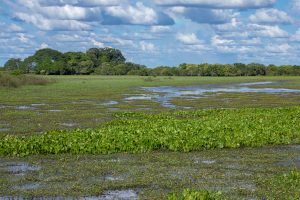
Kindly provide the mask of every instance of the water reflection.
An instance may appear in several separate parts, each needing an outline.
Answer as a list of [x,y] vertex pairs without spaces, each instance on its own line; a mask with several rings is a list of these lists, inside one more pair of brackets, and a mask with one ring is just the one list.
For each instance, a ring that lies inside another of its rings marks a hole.
[[[172,108],[178,107],[171,103],[171,100],[175,98],[196,99],[214,95],[218,93],[278,93],[276,94],[285,93],[300,93],[300,90],[296,89],[276,88],[266,87],[269,85],[281,84],[278,82],[254,82],[252,83],[241,83],[220,85],[214,84],[210,85],[190,86],[170,86],[148,87],[142,87],[142,91],[143,90],[151,94],[144,94],[126,97],[124,100],[128,101],[137,100],[151,100],[160,103],[162,107]],[[266,86],[263,88],[253,88],[250,86],[255,86],[260,85]]]

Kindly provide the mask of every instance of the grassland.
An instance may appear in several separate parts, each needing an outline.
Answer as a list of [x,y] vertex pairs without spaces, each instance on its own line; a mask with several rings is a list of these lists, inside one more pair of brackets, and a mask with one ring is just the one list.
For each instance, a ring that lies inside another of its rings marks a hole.
[[[140,87],[157,86],[176,86],[210,84],[222,85],[232,83],[271,81],[282,82],[269,87],[276,88],[300,89],[300,77],[173,77],[99,76],[53,76],[54,83],[43,85],[27,85],[16,88],[0,87],[0,197],[9,196],[36,197],[100,197],[107,191],[133,190],[140,199],[184,199],[189,196],[210,199],[237,199],[254,198],[281,199],[285,197],[292,199],[299,199],[299,172],[300,164],[299,137],[300,95],[296,93],[277,94],[255,93],[233,93],[223,92],[196,99],[173,98],[172,104],[181,107],[191,107],[193,110],[180,110],[163,107],[160,103],[147,100],[126,101],[125,97],[147,93]],[[256,88],[263,87],[257,84]]]
[[[56,80],[54,84],[40,86],[36,85],[29,85],[19,88],[0,88],[0,131],[0,135],[12,134],[23,135],[29,135],[37,133],[41,133],[55,129],[64,130],[78,128],[98,128],[102,123],[112,119],[112,113],[123,111],[146,112],[160,112],[168,110],[155,102],[144,100],[128,102],[124,101],[125,96],[145,93],[139,87],[150,86],[173,85],[190,85],[213,84],[220,84],[238,82],[271,81],[285,81],[282,85],[271,86],[275,87],[300,88],[300,81],[298,77],[170,77],[161,77],[155,78],[151,77],[151,82],[148,77],[125,76],[55,76],[50,78]],[[207,98],[195,99],[191,100],[177,99],[172,100],[174,104],[180,106],[192,107],[193,109],[214,108],[267,107],[290,106],[299,106],[300,96],[296,94],[290,94],[287,96],[272,94],[262,94],[221,93]],[[113,101],[118,101],[117,105],[104,106],[103,103]]]

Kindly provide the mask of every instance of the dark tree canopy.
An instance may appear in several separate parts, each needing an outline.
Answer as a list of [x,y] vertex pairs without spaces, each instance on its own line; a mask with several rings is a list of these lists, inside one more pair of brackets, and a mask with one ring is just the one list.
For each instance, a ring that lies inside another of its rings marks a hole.
[[85,52],[68,52],[64,53],[48,48],[36,51],[34,55],[28,57],[23,60],[16,58],[9,59],[5,64],[3,69],[6,70],[12,71],[16,70],[22,73],[31,73],[51,75],[63,75],[82,74],[87,75],[91,74],[108,75],[135,75],[146,76],[150,75],[155,76],[265,76],[300,75],[300,66],[292,65],[283,65],[279,66],[273,65],[265,65],[257,63],[243,64],[244,63],[224,64],[210,64],[206,63],[200,64],[191,64],[183,63],[176,67],[163,66],[159,66],[155,68],[148,68],[143,65],[127,62],[121,51],[113,48],[91,48]]

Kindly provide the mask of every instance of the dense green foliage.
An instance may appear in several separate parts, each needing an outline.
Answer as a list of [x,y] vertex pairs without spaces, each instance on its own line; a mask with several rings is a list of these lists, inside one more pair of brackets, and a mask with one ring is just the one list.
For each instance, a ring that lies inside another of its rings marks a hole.
[[225,198],[221,198],[221,193],[216,192],[200,191],[193,190],[187,189],[185,189],[179,196],[174,193],[169,194],[168,197],[169,200],[220,200]]
[[6,73],[0,73],[0,87],[11,87],[15,88],[20,87],[26,85],[45,85],[53,82],[53,80],[47,79],[40,77],[29,75],[20,75],[16,74],[11,75]]
[[115,49],[111,48],[93,48],[89,49],[86,53],[80,52],[70,52],[62,53],[58,51],[48,48],[39,50],[33,55],[26,58],[22,61],[19,59],[10,59],[4,64],[4,69],[12,71],[13,70],[19,71],[23,73],[31,73],[53,75],[60,75],[83,74],[92,74],[92,73],[104,75],[122,75],[130,73],[133,74],[140,75],[145,67],[145,66],[140,65],[132,63],[125,63],[126,60],[122,54],[120,50]]
[[296,143],[300,143],[300,107],[293,107],[291,108],[251,109],[224,109],[189,111],[180,111],[172,113],[153,114],[127,113],[118,114],[116,119],[108,123],[101,128],[83,130],[79,129],[72,131],[52,131],[45,134],[26,137],[6,136],[0,141],[0,155],[16,155],[21,156],[35,154],[58,154],[62,153],[85,154],[107,154],[121,152],[146,152],[154,150],[167,150],[185,152],[207,149],[222,148],[254,147],[266,145],[274,145]]
[[91,48],[84,53],[82,52],[68,52],[64,53],[48,48],[39,50],[32,56],[25,58],[24,61],[16,58],[12,58],[7,61],[4,66],[4,70],[17,70],[23,73],[31,73],[53,75],[89,74],[112,75],[138,75],[145,76],[149,75],[154,76],[267,76],[300,75],[300,66],[294,65],[284,65],[280,66],[270,65],[266,66],[266,65],[256,63],[244,64],[240,63],[230,64],[182,64],[176,67],[160,66],[152,69],[142,65],[127,62],[121,51],[117,49],[109,48]]

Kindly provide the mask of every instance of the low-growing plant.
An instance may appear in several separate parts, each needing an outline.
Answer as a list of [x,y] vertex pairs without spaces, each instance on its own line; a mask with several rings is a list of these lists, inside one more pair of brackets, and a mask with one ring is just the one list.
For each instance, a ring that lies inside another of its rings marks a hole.
[[267,145],[275,145],[296,143],[300,143],[300,107],[293,107],[289,108],[270,108],[218,109],[206,110],[169,112],[158,114],[128,113],[121,113],[116,115],[114,120],[97,129],[79,129],[71,131],[53,131],[40,135],[36,135],[25,137],[11,136],[9,135],[0,140],[0,155],[7,155],[22,156],[36,154],[59,154],[63,153],[82,154],[108,154],[122,152],[138,153],[159,150],[165,150],[183,152],[197,151],[207,149],[224,148],[257,147]]
[[33,75],[25,75],[19,74],[17,71],[12,74],[4,73],[0,73],[0,87],[10,87],[15,88],[20,87],[26,85],[45,85],[53,82],[53,80],[47,79],[42,77],[38,77]]
[[168,200],[221,200],[221,192],[217,192],[201,191],[193,190],[189,189],[185,189],[181,194],[172,193],[168,195]]

